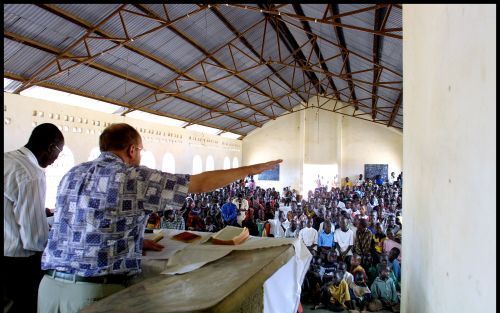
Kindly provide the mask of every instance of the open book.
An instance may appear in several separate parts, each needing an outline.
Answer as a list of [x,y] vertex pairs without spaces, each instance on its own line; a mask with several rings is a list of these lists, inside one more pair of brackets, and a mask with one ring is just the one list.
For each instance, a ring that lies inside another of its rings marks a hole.
[[227,245],[237,245],[243,243],[249,236],[249,232],[246,227],[242,228],[231,226],[227,226],[212,236],[211,239],[212,243],[216,244]]

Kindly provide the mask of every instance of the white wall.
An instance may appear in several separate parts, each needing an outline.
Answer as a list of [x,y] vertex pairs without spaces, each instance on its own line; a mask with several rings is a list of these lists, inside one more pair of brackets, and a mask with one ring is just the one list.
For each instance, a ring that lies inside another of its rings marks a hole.
[[280,182],[268,181],[255,181],[258,185],[265,188],[274,187],[281,192],[283,187],[290,186],[298,190],[301,188],[303,157],[303,142],[304,132],[302,120],[304,119],[303,112],[300,112],[280,117],[274,121],[268,122],[261,128],[255,130],[244,138],[242,144],[243,156],[242,154],[243,165],[248,165],[282,158],[284,160],[280,165]]
[[[319,175],[322,185],[331,186],[336,175],[338,179],[338,176],[341,164],[341,136],[342,134],[341,115],[332,113],[314,108],[311,108],[304,111],[305,118],[304,120],[305,130],[304,153],[303,186],[301,193],[306,195],[309,190],[314,190]],[[316,101],[313,98],[312,102]]]
[[360,174],[364,174],[364,164],[388,164],[388,176],[391,172],[395,172],[396,176],[402,171],[403,147],[403,136],[401,132],[392,128],[355,118],[342,116],[342,163],[341,170],[342,180],[346,177],[355,182]]
[[[348,175],[353,181],[360,173],[364,173],[364,164],[389,164],[389,172],[400,173],[402,168],[403,138],[400,131],[370,122],[314,108],[308,109],[281,117],[252,132],[243,139],[243,164],[247,165],[278,158],[283,158],[279,182],[259,181],[259,186],[282,188],[286,186],[291,186],[303,194],[315,187],[315,182],[319,173],[323,183],[331,187],[336,175],[338,175],[336,183],[340,183],[340,179]],[[328,108],[334,108],[334,103],[329,101],[323,107]],[[316,103],[316,98],[312,98],[311,103]],[[323,103],[324,99],[319,100]]]
[[[68,131],[63,131],[66,140],[65,144],[73,151],[76,163],[87,161],[92,147],[98,146],[98,137],[104,128],[105,123],[115,123],[124,122],[144,131],[140,131],[145,149],[154,152],[157,169],[161,169],[164,154],[169,151],[174,155],[176,163],[176,172],[181,173],[191,173],[193,157],[197,154],[201,156],[204,170],[208,154],[214,158],[215,169],[222,169],[224,156],[228,156],[231,160],[236,156],[241,162],[241,141],[197,132],[176,127],[162,125],[157,123],[144,121],[136,119],[84,109],[79,107],[8,93],[4,93],[5,118],[10,120],[9,124],[4,124],[4,151],[10,151],[18,148],[26,143],[33,128],[33,122],[40,124],[46,122],[68,127]],[[44,117],[33,116],[34,111],[43,111]],[[74,117],[74,122],[64,120],[64,116]],[[82,128],[81,133],[71,131],[73,127]],[[88,119],[87,123],[75,121],[77,118]],[[60,114],[59,120],[54,117],[50,118],[50,114]],[[95,130],[95,134],[87,134],[86,129]],[[99,121],[99,125],[93,125],[93,121]],[[165,133],[165,136],[156,134],[156,132]],[[150,135],[149,131],[155,132]],[[173,136],[168,136],[169,132]]]
[[[75,164],[88,161],[91,151],[94,147],[98,147],[98,137],[108,123],[126,122],[138,129],[141,134],[145,151],[152,151],[157,169],[162,169],[164,155],[169,152],[174,156],[176,173],[192,173],[194,155],[200,155],[202,162],[202,169],[206,171],[206,161],[208,156],[212,156],[214,160],[214,169],[222,169],[224,157],[228,157],[232,160],[236,157],[241,165],[241,141],[160,124],[81,108],[64,104],[8,93],[4,93],[4,151],[9,151],[17,149],[26,144],[35,124],[39,124],[47,122],[55,124],[61,127],[65,140],[65,147],[69,148],[73,154]],[[56,187],[52,185],[57,183],[64,173],[55,173],[49,168],[47,178],[48,189],[47,206],[52,207],[55,197]],[[52,167],[63,168],[57,161]],[[44,116],[37,116],[41,111]]]
[[404,144],[404,229],[403,234],[402,313],[481,312],[495,312],[496,304],[496,166],[495,162],[496,152],[495,118],[496,112],[496,56],[496,5],[419,5],[403,4],[404,50]]

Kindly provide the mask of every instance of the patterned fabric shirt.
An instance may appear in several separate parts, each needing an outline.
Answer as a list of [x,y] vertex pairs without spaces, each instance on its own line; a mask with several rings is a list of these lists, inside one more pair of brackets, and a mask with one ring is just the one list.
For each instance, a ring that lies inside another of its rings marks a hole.
[[371,252],[372,234],[368,229],[366,229],[362,232],[358,229],[356,234],[356,238],[354,244],[354,252],[359,255],[367,255]]
[[185,222],[182,216],[176,216],[173,221],[171,221],[167,219],[163,219],[161,222],[161,228],[169,229],[184,230],[185,230]]
[[126,164],[115,154],[104,151],[96,160],[83,163],[72,168],[61,180],[58,189],[53,226],[49,233],[48,243],[42,257],[42,270],[53,269],[83,276],[98,276],[112,274],[135,274],[141,271],[142,244],[148,213],[164,210],[166,206],[181,207],[187,194],[190,176],[182,174],[171,174],[141,166],[134,167]]

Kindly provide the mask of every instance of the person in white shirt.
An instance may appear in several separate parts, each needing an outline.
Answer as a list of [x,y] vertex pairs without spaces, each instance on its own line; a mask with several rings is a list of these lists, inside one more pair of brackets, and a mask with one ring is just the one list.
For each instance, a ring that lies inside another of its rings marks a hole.
[[301,229],[298,236],[299,240],[302,240],[307,247],[311,250],[315,250],[318,242],[318,233],[316,229],[312,228],[312,224],[313,224],[312,218],[308,218],[306,223],[306,227],[302,229]]
[[358,181],[357,179],[356,186],[360,187],[358,186],[360,186],[364,183],[363,174],[359,174]]
[[336,229],[334,233],[335,248],[339,254],[339,258],[343,260],[347,263],[350,263],[349,257],[353,255],[352,251],[354,242],[354,235],[352,230],[347,227],[347,222],[345,218],[341,218],[339,222],[340,228]]
[[294,219],[292,219],[290,223],[290,226],[286,229],[285,234],[285,238],[297,238],[298,236],[299,230],[297,226],[297,221]]
[[64,146],[64,136],[55,124],[43,123],[34,128],[26,145],[17,150],[4,153],[4,239],[3,278],[4,295],[12,301],[11,312],[37,312],[37,301],[38,287],[43,275],[41,271],[41,256],[47,242],[49,230],[45,209],[46,178],[44,169],[57,159]]
[[268,219],[268,221],[270,225],[270,234],[271,234],[276,238],[280,238],[285,237],[285,229],[282,225],[282,224],[285,220],[283,216],[283,212],[281,211],[277,211],[278,214],[275,214],[273,219]]
[[388,179],[389,185],[393,185],[393,184],[396,180],[395,173],[393,172],[392,171]]
[[232,201],[236,206],[238,214],[237,219],[237,223],[241,226],[244,219],[247,211],[249,207],[249,203],[248,203],[247,199],[244,198],[240,192],[237,197]]
[[346,206],[345,206],[344,202],[342,202],[339,198],[337,205],[337,206],[339,209],[344,210]]

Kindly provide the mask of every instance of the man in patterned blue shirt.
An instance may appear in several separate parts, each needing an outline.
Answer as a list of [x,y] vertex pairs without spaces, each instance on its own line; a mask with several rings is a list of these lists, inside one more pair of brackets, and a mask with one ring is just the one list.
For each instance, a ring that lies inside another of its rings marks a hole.
[[226,170],[209,171],[197,175],[173,174],[163,172],[139,165],[141,158],[140,152],[143,148],[140,134],[130,125],[122,123],[109,126],[101,134],[99,140],[101,154],[96,160],[80,164],[74,167],[64,176],[59,184],[53,226],[49,234],[48,242],[42,257],[42,270],[48,270],[40,285],[38,300],[39,312],[76,312],[91,303],[125,288],[133,276],[141,272],[141,253],[146,250],[160,250],[164,247],[144,237],[144,231],[149,213],[164,210],[167,206],[180,207],[188,193],[204,193],[229,184],[234,181],[272,168],[282,160],[279,160]]

